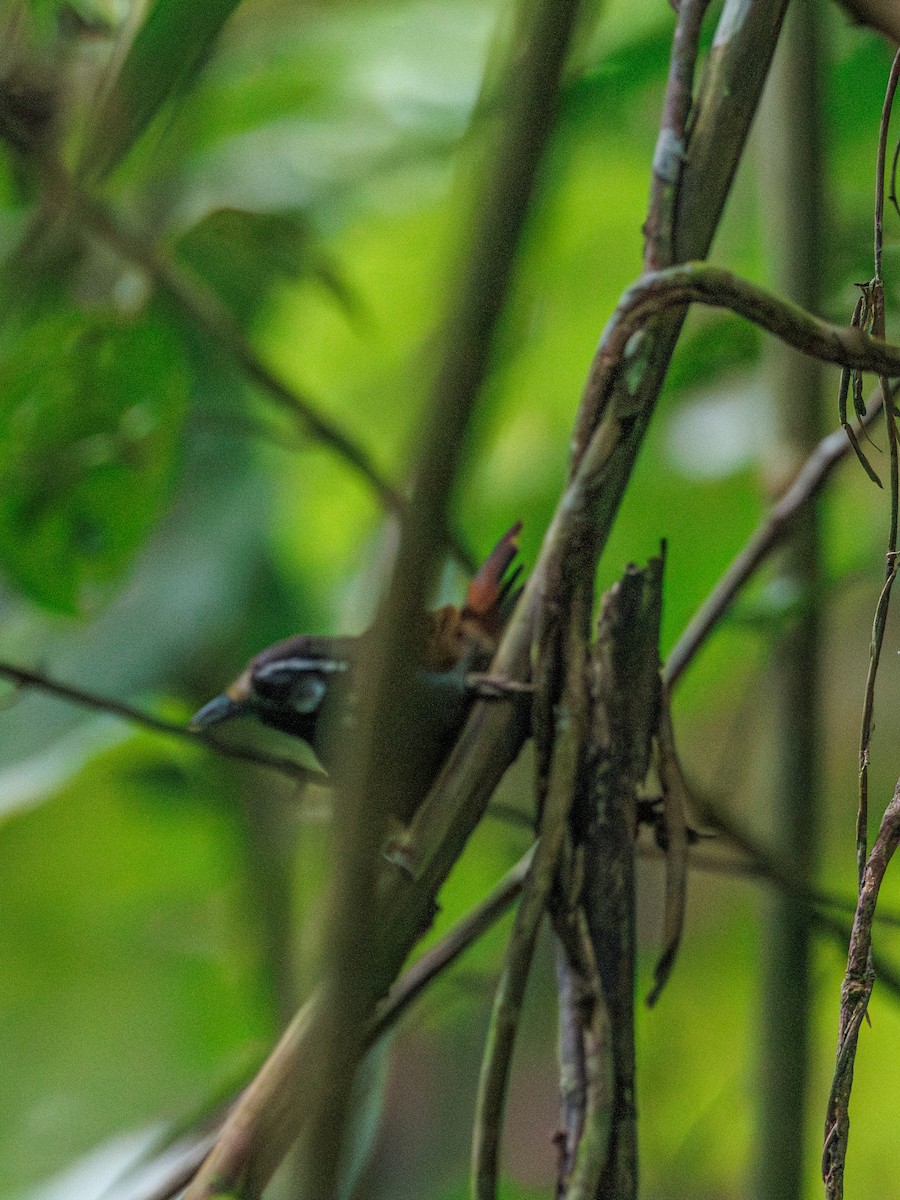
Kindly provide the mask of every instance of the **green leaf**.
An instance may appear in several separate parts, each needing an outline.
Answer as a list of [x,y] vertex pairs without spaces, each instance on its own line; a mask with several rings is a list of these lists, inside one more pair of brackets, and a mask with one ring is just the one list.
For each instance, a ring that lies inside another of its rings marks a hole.
[[121,160],[140,137],[167,99],[186,88],[202,66],[226,22],[240,0],[204,0],[199,4],[184,0],[156,0],[123,61],[117,77],[99,107],[92,134],[87,141],[82,164],[84,171],[91,176],[106,174]]
[[179,241],[178,252],[180,257],[213,288],[230,309],[245,325],[257,317],[268,295],[276,284],[313,273],[316,265],[309,228],[303,214],[298,212],[260,213],[224,208],[211,212]]
[[86,323],[82,315],[70,312],[49,316],[6,337],[0,351],[0,563],[25,595],[51,609],[75,614],[96,601],[98,594],[118,579],[152,527],[170,490],[186,401],[186,376],[181,345],[169,329],[151,318],[131,325],[98,318]]

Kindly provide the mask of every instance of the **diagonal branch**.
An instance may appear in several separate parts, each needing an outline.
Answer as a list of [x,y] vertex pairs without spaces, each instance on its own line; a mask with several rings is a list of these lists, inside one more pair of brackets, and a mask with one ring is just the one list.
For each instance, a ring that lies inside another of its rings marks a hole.
[[121,701],[52,679],[43,672],[24,668],[0,661],[0,677],[9,680],[19,690],[35,689],[81,707],[121,718],[146,729],[196,745],[201,744],[222,757],[266,767],[279,772],[294,781],[322,780],[322,773],[288,758],[271,754],[248,747],[235,746],[217,739],[213,734],[189,731],[184,725],[162,719]]
[[875,977],[875,966],[872,955],[872,924],[881,885],[892,857],[900,842],[900,780],[886,809],[862,879],[857,909],[851,936],[846,973],[841,993],[841,1009],[837,1057],[826,1117],[822,1168],[827,1200],[840,1200],[843,1195],[843,1175],[849,1131],[849,1105],[859,1030],[865,1017]]
[[[436,563],[436,551],[446,527],[446,510],[461,458],[465,432],[488,368],[494,332],[509,288],[520,239],[554,121],[560,77],[579,8],[578,0],[525,0],[507,69],[508,105],[498,147],[490,162],[462,276],[454,290],[440,364],[420,441],[411,499],[403,514],[400,543],[390,588],[379,622],[380,638],[368,667],[360,714],[358,755],[353,756],[336,799],[344,807],[336,826],[334,901],[326,937],[328,960],[322,986],[309,1011],[310,1027],[294,1026],[287,1053],[287,1077],[273,1080],[263,1068],[247,1107],[233,1114],[218,1145],[187,1192],[194,1200],[240,1185],[252,1196],[260,1192],[305,1122],[317,1157],[309,1190],[322,1200],[335,1194],[355,1069],[363,1052],[361,1033],[380,995],[390,986],[409,949],[430,921],[436,888],[402,873],[388,877],[402,896],[405,920],[390,920],[390,892],[379,904],[383,866],[377,854],[396,783],[392,768],[398,723],[407,717],[403,701],[420,649],[416,640],[418,620]],[[413,881],[414,900],[405,894]]]
[[[838,465],[847,459],[852,448],[843,431],[839,429],[823,438],[800,468],[792,484],[766,515],[686,627],[668,656],[663,675],[666,687],[673,688],[709,637],[728,612],[742,588],[781,543],[797,517],[822,490]],[[863,429],[874,423],[882,408],[881,392],[878,388],[870,399],[866,416],[857,428]]]
[[702,23],[710,0],[681,0],[673,41],[669,75],[660,128],[653,159],[653,172],[647,218],[644,226],[645,242],[645,270],[657,270],[671,266],[675,259],[673,241],[678,186],[685,161],[689,118],[691,113],[693,82]]

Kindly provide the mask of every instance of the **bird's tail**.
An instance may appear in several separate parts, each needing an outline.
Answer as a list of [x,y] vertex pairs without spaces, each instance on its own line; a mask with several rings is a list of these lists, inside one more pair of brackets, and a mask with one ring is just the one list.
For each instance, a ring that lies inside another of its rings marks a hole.
[[522,570],[521,564],[509,570],[519,550],[519,535],[523,526],[520,520],[498,542],[469,585],[463,610],[463,617],[473,619],[486,630],[495,631],[501,630],[521,590],[516,585]]

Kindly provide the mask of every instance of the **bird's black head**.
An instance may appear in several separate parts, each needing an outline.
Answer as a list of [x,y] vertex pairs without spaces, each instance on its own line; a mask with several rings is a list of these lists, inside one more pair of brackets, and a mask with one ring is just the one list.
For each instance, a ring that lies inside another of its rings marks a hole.
[[264,651],[254,659],[225,692],[208,703],[193,717],[189,727],[198,731],[241,716],[250,716],[270,727],[305,740],[321,756],[323,723],[330,723],[329,715],[337,709],[337,696],[347,699],[350,669],[349,657],[345,652],[344,639],[324,639],[299,637],[289,639]]

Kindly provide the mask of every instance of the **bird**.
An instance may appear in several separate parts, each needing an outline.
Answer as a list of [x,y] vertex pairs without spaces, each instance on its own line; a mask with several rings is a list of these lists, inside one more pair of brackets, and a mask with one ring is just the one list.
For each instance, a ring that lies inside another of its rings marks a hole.
[[[424,659],[412,682],[406,705],[412,718],[404,727],[401,744],[395,747],[398,775],[404,782],[396,816],[408,822],[426,794],[456,740],[478,690],[470,680],[488,669],[517,596],[521,565],[512,566],[518,552],[521,521],[506,532],[470,582],[462,607],[449,604],[423,615]],[[333,774],[355,725],[358,668],[377,634],[374,626],[358,636],[293,635],[259,652],[230,685],[195,714],[187,727],[200,731],[246,716],[306,743],[329,775]]]

